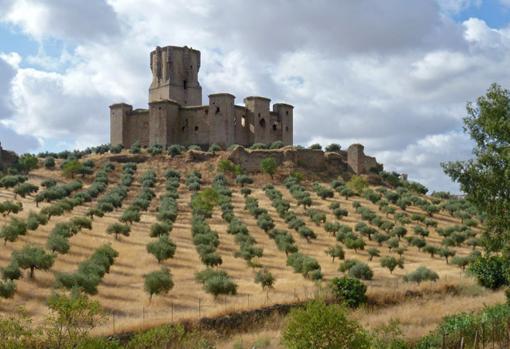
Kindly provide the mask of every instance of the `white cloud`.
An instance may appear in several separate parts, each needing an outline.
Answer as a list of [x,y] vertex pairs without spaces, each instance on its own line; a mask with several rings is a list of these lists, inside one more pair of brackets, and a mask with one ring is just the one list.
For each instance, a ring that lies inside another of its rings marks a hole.
[[[188,45],[202,50],[201,82],[205,93],[225,91],[236,95],[239,104],[246,95],[265,95],[276,101],[282,100],[295,105],[295,140],[304,145],[315,141],[340,142],[344,147],[354,142],[363,142],[368,153],[378,155],[388,168],[406,172],[432,186],[449,186],[438,165],[442,161],[469,156],[470,143],[460,132],[465,103],[479,95],[493,82],[510,85],[509,31],[491,29],[485,22],[474,18],[460,24],[452,21],[444,13],[456,13],[467,7],[480,5],[476,1],[390,0],[383,2],[374,0],[344,1],[241,1],[227,0],[221,3],[196,0],[156,0],[62,1],[0,1],[4,22],[16,27],[41,43],[41,50],[36,56],[22,58],[28,64],[40,66],[45,70],[20,67],[20,55],[0,56],[10,63],[11,78],[5,88],[13,113],[3,123],[24,134],[35,135],[43,141],[55,144],[55,137],[71,148],[108,142],[108,104],[122,101],[132,103],[137,107],[145,107],[150,76],[148,54],[155,45]],[[45,38],[62,40],[65,51],[58,57],[47,54],[44,49]],[[94,17],[94,26],[87,22]]]

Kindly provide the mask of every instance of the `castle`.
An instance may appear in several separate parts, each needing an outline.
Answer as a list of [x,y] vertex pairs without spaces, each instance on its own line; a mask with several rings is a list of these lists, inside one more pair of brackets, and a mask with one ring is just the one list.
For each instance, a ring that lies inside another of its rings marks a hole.
[[202,105],[202,89],[198,80],[198,74],[200,67],[200,51],[185,47],[168,46],[158,47],[150,53],[150,66],[153,77],[149,90],[149,109],[134,109],[131,105],[123,103],[110,105],[110,144],[121,145],[127,148],[136,142],[143,146],[157,145],[166,146],[173,144],[207,146],[213,144],[218,144],[224,147],[233,144],[249,146],[255,143],[271,143],[275,141],[282,141],[284,145],[293,145],[293,105],[281,103],[274,103],[270,111],[270,98],[251,96],[244,99],[244,106],[236,105],[234,95],[227,93],[218,93],[209,95],[209,105]]

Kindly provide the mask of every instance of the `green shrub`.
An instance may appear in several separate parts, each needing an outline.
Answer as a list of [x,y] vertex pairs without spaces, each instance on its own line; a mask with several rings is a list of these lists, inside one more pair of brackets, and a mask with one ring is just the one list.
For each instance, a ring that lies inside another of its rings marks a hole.
[[366,280],[371,280],[373,277],[373,272],[370,267],[366,264],[362,262],[358,262],[353,265],[348,271],[349,276],[359,279]]
[[356,322],[347,318],[348,314],[344,307],[337,305],[327,305],[321,301],[312,301],[303,308],[298,308],[291,311],[286,320],[282,333],[282,341],[286,348],[293,349],[329,348],[334,349],[362,349],[370,347],[368,336]]
[[478,283],[484,287],[491,289],[497,289],[509,283],[508,282],[506,275],[508,275],[508,263],[502,256],[480,256],[471,263],[468,268],[468,272],[478,280]]
[[419,284],[420,283],[426,281],[435,281],[439,279],[439,278],[438,274],[431,270],[423,266],[419,266],[415,271],[409,273],[404,276],[404,281],[409,282],[415,282]]
[[355,308],[366,302],[366,293],[367,287],[360,281],[358,279],[346,277],[339,278],[335,276],[330,282],[330,288],[337,300],[342,302],[348,306],[348,307]]
[[162,294],[166,293],[173,288],[174,284],[172,280],[172,277],[168,268],[162,267],[160,271],[152,272],[144,276],[144,289],[149,295],[150,302],[154,294]]

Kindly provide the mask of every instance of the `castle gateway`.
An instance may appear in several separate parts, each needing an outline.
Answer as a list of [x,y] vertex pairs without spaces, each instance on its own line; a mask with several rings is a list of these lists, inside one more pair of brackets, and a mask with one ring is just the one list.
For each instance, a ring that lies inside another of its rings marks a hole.
[[131,105],[123,103],[110,105],[110,144],[115,145],[120,144],[127,148],[137,141],[143,146],[158,144],[164,146],[174,144],[207,146],[216,143],[225,147],[234,144],[249,146],[255,143],[270,143],[281,140],[285,145],[293,145],[293,105],[281,103],[274,103],[270,111],[270,99],[264,97],[252,96],[244,98],[244,106],[236,105],[234,95],[227,93],[210,94],[208,105],[202,105],[202,91],[198,78],[200,63],[200,51],[185,47],[168,46],[163,48],[157,47],[150,55],[150,65],[153,77],[149,90],[149,109],[133,109]]

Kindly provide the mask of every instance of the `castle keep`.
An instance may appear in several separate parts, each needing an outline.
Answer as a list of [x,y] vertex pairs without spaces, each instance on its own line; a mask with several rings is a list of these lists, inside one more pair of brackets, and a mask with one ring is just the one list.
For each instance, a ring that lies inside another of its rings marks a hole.
[[149,91],[149,109],[135,109],[129,104],[122,103],[110,105],[110,144],[115,145],[120,144],[127,148],[137,141],[143,146],[158,144],[164,146],[174,144],[207,146],[214,143],[224,146],[235,144],[249,146],[255,143],[270,143],[280,140],[286,145],[293,145],[293,105],[277,103],[270,108],[270,99],[264,97],[252,96],[244,98],[244,106],[236,105],[234,95],[227,93],[211,94],[207,105],[202,105],[202,91],[198,78],[200,66],[200,51],[185,47],[168,46],[163,48],[157,47],[150,55],[150,66],[153,76]]

